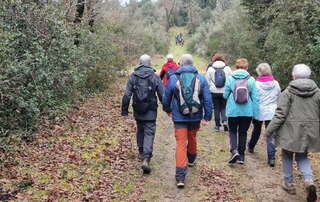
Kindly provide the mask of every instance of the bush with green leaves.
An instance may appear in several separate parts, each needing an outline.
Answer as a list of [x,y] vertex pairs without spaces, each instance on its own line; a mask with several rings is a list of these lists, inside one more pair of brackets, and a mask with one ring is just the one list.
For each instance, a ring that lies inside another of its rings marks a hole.
[[[37,127],[40,120],[44,117],[55,120],[57,114],[72,104],[80,98],[98,90],[103,90],[114,77],[114,72],[123,67],[125,60],[121,55],[118,48],[108,36],[106,28],[98,25],[94,33],[90,32],[84,25],[80,25],[76,28],[66,22],[60,8],[53,5],[47,5],[17,1],[5,1],[0,3],[1,18],[0,72],[0,136],[15,134],[31,134]],[[75,46],[75,35],[80,42],[79,46]]]

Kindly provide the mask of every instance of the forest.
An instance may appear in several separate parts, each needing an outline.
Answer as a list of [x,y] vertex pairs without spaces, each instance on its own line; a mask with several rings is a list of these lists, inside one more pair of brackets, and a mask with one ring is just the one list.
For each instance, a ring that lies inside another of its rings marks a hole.
[[[271,171],[251,163],[247,169],[257,169],[261,179],[249,181],[255,177],[244,168],[240,168],[240,174],[222,166],[222,159],[217,163],[208,157],[226,157],[225,136],[212,135],[209,129],[204,129],[199,148],[204,154],[197,171],[198,176],[190,188],[183,192],[175,191],[175,187],[170,186],[155,177],[149,178],[141,177],[134,158],[135,152],[135,130],[133,117],[123,119],[120,115],[121,99],[119,93],[123,94],[124,83],[128,75],[138,64],[137,60],[143,53],[152,56],[154,67],[158,70],[165,61],[164,56],[170,53],[175,55],[175,60],[184,53],[192,53],[200,70],[205,69],[214,53],[223,53],[226,57],[228,65],[234,69],[237,58],[247,58],[249,62],[249,72],[256,76],[256,66],[264,61],[270,64],[275,78],[279,81],[281,89],[285,89],[292,79],[291,71],[295,64],[303,63],[309,65],[312,71],[311,78],[320,86],[320,0],[127,0],[1,0],[0,5],[0,188],[0,201],[199,201],[301,201],[301,190],[296,198],[291,198],[281,192],[275,190],[275,185],[270,180],[280,178],[279,173],[269,179],[265,174],[274,175]],[[173,42],[178,31],[185,34],[185,47],[176,47]],[[174,144],[162,137],[158,142],[167,145],[164,149],[171,150]],[[161,114],[157,125],[169,125],[168,118]],[[160,128],[157,136],[174,132],[170,129]],[[164,171],[159,171],[158,175],[165,180],[171,180]],[[239,185],[237,181],[252,183],[249,188]],[[319,184],[319,164],[315,163],[316,176]],[[206,142],[217,144],[211,148],[217,151],[212,153]],[[174,157],[162,154],[162,162],[167,158],[174,161]],[[158,162],[154,167],[171,166],[167,163],[162,164]],[[320,155],[313,155],[312,159],[319,163]],[[160,186],[159,191],[151,190],[151,186]],[[162,151],[159,144],[155,151]]]

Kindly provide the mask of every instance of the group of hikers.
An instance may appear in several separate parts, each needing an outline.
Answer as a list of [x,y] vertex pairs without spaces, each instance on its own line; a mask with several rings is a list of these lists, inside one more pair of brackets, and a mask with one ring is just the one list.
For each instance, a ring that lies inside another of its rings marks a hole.
[[[122,103],[122,115],[127,116],[131,97],[133,96],[133,110],[137,125],[137,143],[139,151],[139,158],[142,162],[142,169],[144,173],[150,173],[151,169],[149,164],[152,157],[154,137],[155,137],[158,101],[162,104],[164,110],[172,120],[174,124],[174,133],[176,140],[176,171],[175,176],[178,188],[184,187],[188,167],[194,167],[197,154],[197,134],[201,125],[206,126],[212,118],[213,110],[215,123],[214,129],[217,133],[221,128],[229,134],[230,144],[230,155],[229,164],[245,164],[245,152],[247,147],[249,153],[253,153],[261,134],[263,123],[266,127],[265,131],[267,150],[267,162],[270,167],[275,167],[275,160],[276,146],[281,147],[281,154],[283,177],[282,188],[290,194],[296,194],[293,173],[293,157],[297,163],[305,182],[308,202],[317,201],[316,187],[314,183],[314,177],[308,157],[308,152],[320,152],[320,90],[314,81],[310,77],[312,72],[306,64],[298,64],[293,67],[292,74],[293,81],[281,92],[280,86],[273,76],[271,66],[266,63],[259,64],[256,69],[257,75],[256,79],[248,73],[249,64],[247,59],[241,58],[236,60],[234,72],[228,65],[224,55],[216,52],[212,57],[205,75],[200,75],[193,63],[193,57],[189,54],[182,55],[178,65],[174,61],[174,57],[169,54],[166,62],[163,66],[159,76],[151,66],[151,57],[147,55],[142,55],[139,60],[140,64],[129,77]],[[247,143],[247,134],[252,122],[253,130],[250,139]]]

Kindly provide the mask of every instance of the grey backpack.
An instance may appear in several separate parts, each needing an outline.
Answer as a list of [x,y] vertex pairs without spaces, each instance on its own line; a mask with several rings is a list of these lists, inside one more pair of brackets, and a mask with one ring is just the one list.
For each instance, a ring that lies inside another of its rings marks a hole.
[[236,81],[233,91],[233,93],[234,99],[237,104],[244,104],[248,102],[249,98],[248,79],[249,81],[250,76],[247,77],[242,79],[241,79],[233,77]]

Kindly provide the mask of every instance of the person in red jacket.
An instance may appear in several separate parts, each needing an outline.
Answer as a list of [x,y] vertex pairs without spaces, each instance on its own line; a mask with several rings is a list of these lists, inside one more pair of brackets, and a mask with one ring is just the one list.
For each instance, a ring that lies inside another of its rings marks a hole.
[[169,78],[173,73],[174,75],[175,71],[180,67],[174,62],[173,57],[174,59],[173,55],[169,54],[167,56],[167,62],[163,65],[160,73],[160,77],[163,82],[164,85],[166,86],[168,83]]

